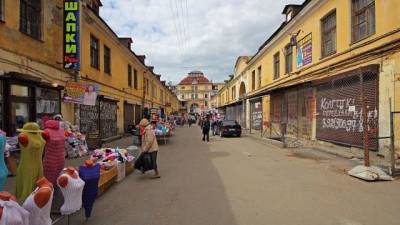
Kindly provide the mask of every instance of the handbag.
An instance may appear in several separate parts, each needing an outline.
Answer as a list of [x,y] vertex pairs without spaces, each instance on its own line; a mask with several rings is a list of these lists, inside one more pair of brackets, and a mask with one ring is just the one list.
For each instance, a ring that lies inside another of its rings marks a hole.
[[139,156],[137,160],[135,162],[135,169],[142,171],[143,173],[150,170],[153,170],[154,168],[152,160],[150,153],[144,152],[142,152]]

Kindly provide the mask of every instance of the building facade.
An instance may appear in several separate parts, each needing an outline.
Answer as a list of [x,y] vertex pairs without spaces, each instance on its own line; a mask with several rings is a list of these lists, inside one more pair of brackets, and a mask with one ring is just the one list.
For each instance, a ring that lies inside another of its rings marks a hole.
[[[394,0],[381,1],[367,0],[306,0],[302,5],[287,5],[282,12],[286,19],[281,25],[260,47],[255,55],[250,57],[239,57],[235,66],[235,74],[219,92],[217,102],[218,106],[226,111],[235,109],[237,114],[232,115],[249,129],[255,130],[263,136],[278,139],[285,137],[300,140],[323,141],[348,146],[361,147],[368,142],[369,149],[378,151],[386,155],[390,146],[390,139],[384,138],[390,136],[390,126],[394,123],[395,145],[396,149],[400,148],[400,129],[397,115],[391,120],[391,112],[399,111],[400,103],[399,95],[400,57],[399,49],[400,31],[400,18],[395,16],[400,9],[400,5]],[[367,131],[368,141],[364,142],[364,131]]]
[[[80,51],[80,67],[78,71],[66,70],[63,65],[64,7],[64,0],[0,0],[0,93],[1,97],[0,118],[0,126],[10,135],[16,134],[16,129],[29,121],[36,121],[40,123],[44,118],[51,118],[55,115],[61,113],[65,120],[79,124],[81,131],[96,141],[106,141],[115,138],[128,131],[129,126],[137,124],[142,117],[146,115],[151,108],[157,108],[164,116],[178,111],[179,101],[158,74],[154,73],[154,67],[145,65],[145,56],[136,55],[131,49],[132,39],[125,37],[118,37],[115,33],[99,15],[101,0],[87,0],[79,1],[79,11],[80,33],[78,42]],[[63,101],[65,84],[70,81],[87,82],[98,84],[99,92],[95,106],[75,105]]]
[[192,71],[177,85],[176,94],[178,98],[181,103],[181,113],[196,113],[200,114],[202,111],[211,109],[211,99],[213,92],[213,85],[211,81],[207,79],[205,75],[200,71]]

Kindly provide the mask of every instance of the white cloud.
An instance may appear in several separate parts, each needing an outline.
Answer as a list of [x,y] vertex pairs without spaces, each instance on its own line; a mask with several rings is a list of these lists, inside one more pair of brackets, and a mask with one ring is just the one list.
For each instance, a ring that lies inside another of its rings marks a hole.
[[146,64],[155,66],[155,72],[161,74],[163,80],[171,80],[176,83],[192,70],[202,70],[212,81],[223,81],[229,74],[233,73],[233,69],[236,58],[241,55],[253,55],[261,44],[276,30],[285,17],[281,13],[285,4],[302,3],[302,0],[200,0],[102,0],[104,6],[101,9],[101,15],[119,36],[130,36],[134,38],[133,49],[137,54],[146,54]]

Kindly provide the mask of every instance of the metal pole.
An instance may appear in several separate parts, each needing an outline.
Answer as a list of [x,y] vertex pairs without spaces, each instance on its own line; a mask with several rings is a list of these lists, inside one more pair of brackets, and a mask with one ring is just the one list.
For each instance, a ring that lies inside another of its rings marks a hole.
[[368,127],[368,119],[367,104],[367,100],[364,95],[365,90],[364,89],[363,75],[360,70],[360,76],[361,90],[361,94],[363,117],[363,126],[364,130],[363,132],[364,136],[363,140],[364,150],[364,164],[367,168],[368,167],[370,166],[369,151],[369,146]]
[[392,106],[391,98],[389,98],[390,116],[390,142],[391,166],[391,175],[393,175],[395,171],[395,155],[394,138],[394,112],[392,112]]

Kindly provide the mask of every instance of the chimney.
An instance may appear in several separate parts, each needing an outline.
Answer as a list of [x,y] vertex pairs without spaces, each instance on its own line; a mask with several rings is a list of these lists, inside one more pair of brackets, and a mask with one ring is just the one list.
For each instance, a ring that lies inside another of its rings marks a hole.
[[154,72],[154,66],[148,66],[148,69],[152,72]]
[[137,56],[142,63],[145,64],[145,60],[146,56],[144,55],[139,55]]
[[132,38],[128,37],[120,37],[118,38],[121,43],[130,50],[131,50],[131,45],[133,42]]

